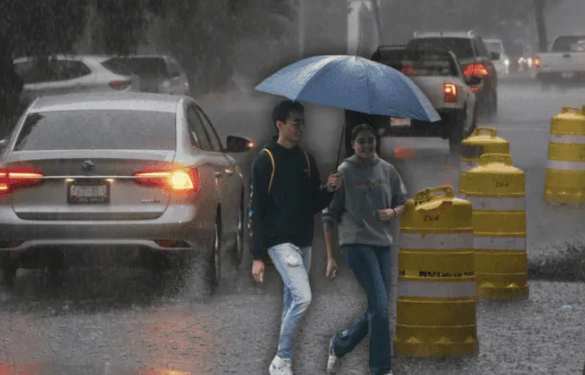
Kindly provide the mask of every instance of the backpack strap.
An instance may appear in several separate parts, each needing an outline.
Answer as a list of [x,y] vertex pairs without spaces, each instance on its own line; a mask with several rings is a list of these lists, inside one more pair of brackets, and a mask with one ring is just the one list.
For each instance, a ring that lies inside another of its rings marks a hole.
[[[270,193],[275,173],[275,160],[273,155],[271,151],[266,148],[265,148],[261,150],[265,152],[269,155],[272,165],[272,170],[270,180],[269,182],[268,193]],[[304,152],[308,168],[308,174],[310,179],[311,173],[311,166],[309,157],[307,153],[308,152]]]
[[265,151],[269,156],[271,160],[272,166],[272,170],[270,180],[269,182],[268,193],[270,193],[275,173],[275,160],[273,155],[271,151],[266,148],[265,148],[261,151]]

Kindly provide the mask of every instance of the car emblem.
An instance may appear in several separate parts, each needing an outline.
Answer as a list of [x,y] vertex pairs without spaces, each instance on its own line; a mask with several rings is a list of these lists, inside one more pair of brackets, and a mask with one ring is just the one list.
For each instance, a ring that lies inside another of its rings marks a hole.
[[87,160],[82,163],[82,169],[87,172],[94,170],[95,166],[95,165],[91,160]]

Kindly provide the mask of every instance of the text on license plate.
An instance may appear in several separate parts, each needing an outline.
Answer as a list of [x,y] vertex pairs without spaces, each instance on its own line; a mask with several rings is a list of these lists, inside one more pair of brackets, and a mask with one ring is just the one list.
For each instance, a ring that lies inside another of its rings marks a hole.
[[71,184],[69,187],[69,201],[72,203],[107,203],[109,200],[109,192],[108,185],[104,184],[96,185],[83,185]]
[[390,126],[409,126],[411,125],[411,121],[410,119],[402,118],[395,118],[391,117],[390,120]]

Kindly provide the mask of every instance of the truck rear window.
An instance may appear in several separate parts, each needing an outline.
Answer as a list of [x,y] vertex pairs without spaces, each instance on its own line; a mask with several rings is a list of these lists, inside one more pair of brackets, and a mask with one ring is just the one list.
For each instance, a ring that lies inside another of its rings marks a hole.
[[561,37],[558,37],[554,42],[551,48],[551,53],[566,52],[585,52],[585,36],[565,36]]
[[459,76],[458,71],[456,67],[455,62],[450,54],[437,51],[414,50],[402,49],[396,49],[394,50],[381,50],[376,55],[376,60],[381,63],[401,71],[407,67],[413,69],[417,76]]
[[111,150],[115,149],[136,150],[176,150],[176,125],[175,114],[171,113],[148,111],[114,110],[78,110],[72,111],[41,112],[29,114],[22,129],[19,133],[14,151],[67,150]]
[[467,59],[475,57],[472,40],[468,38],[444,37],[434,37],[430,38],[416,38],[411,40],[407,45],[416,47],[423,46],[431,46],[447,48],[453,52],[457,57],[459,59]]

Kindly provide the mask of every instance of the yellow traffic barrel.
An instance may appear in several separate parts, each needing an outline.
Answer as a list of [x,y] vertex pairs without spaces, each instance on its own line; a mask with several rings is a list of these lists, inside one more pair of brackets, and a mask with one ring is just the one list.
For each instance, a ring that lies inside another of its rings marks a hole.
[[574,107],[564,107],[561,114],[553,117],[551,121],[550,139],[548,149],[548,158],[545,183],[544,200],[549,203],[585,203],[585,114],[585,106],[582,111]]
[[479,158],[482,154],[489,153],[498,153],[509,154],[510,150],[510,145],[508,141],[498,136],[497,130],[492,127],[477,127],[474,131],[472,135],[462,141],[460,168],[460,184],[459,193],[465,193],[461,189],[461,180],[465,178],[465,175],[468,170],[479,165]]
[[427,189],[416,194],[414,199],[407,201],[405,211],[401,217],[400,234],[396,335],[394,339],[394,350],[397,355],[416,357],[450,357],[476,355],[479,351],[476,323],[476,311],[472,216],[472,206],[470,202],[455,197],[452,186],[442,186]]
[[485,154],[480,157],[480,165],[468,171],[464,188],[466,192],[465,199],[471,202],[473,207],[474,246],[475,253],[476,293],[478,299],[505,299],[528,298],[529,292],[527,272],[526,229],[525,172],[513,166],[512,156],[505,154]]

